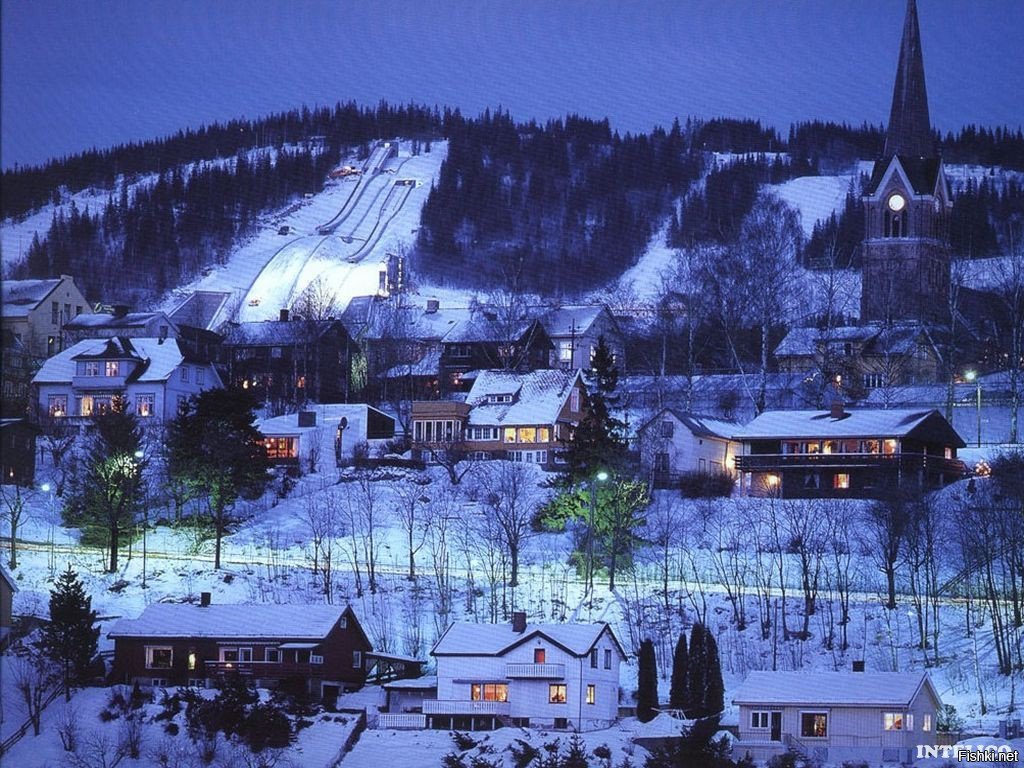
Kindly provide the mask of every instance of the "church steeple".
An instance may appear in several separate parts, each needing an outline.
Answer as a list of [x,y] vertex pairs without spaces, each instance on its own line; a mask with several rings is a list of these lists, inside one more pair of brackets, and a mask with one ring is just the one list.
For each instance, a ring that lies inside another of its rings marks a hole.
[[916,4],[916,0],[908,0],[891,109],[885,143],[884,155],[889,158],[895,155],[918,158],[930,158],[936,155],[930,124],[921,41]]

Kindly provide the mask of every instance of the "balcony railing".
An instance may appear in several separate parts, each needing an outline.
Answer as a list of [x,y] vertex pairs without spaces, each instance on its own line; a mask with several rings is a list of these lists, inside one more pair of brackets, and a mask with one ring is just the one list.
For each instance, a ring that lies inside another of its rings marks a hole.
[[928,474],[966,474],[965,465],[961,461],[933,455],[912,453],[879,454],[859,453],[813,454],[761,454],[735,456],[737,470],[743,472],[783,471],[789,469],[833,468],[837,469],[858,468],[890,469],[905,472],[915,472],[921,470]]
[[273,679],[289,677],[323,677],[324,664],[316,664],[289,662],[265,662],[249,661],[237,662],[205,661],[206,674],[210,677],[236,674],[241,676],[265,679]]
[[510,711],[510,702],[455,700],[428,700],[423,700],[423,715],[508,715]]
[[74,390],[97,391],[119,390],[124,389],[126,382],[126,376],[97,376],[75,375],[72,378],[72,387]]
[[506,667],[506,677],[511,678],[536,679],[562,679],[566,676],[564,664],[558,663],[508,663]]

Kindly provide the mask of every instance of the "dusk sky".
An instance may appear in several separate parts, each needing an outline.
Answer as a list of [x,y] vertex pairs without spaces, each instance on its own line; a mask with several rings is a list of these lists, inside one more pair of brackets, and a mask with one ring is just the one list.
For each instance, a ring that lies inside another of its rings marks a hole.
[[[681,0],[670,2],[465,2],[450,0],[358,1],[183,0],[2,0],[2,116],[2,165],[34,164],[62,154],[162,135],[205,122],[349,100],[371,105],[381,100],[458,106],[469,115],[500,104],[520,120],[576,113],[609,120],[618,131],[643,131],[691,115],[759,118],[786,131],[790,122],[809,119],[881,123],[887,119],[905,5],[904,0]],[[1024,123],[1024,56],[1021,45],[1024,5],[1020,0],[918,0],[932,122],[944,132],[971,123],[1017,127]]]

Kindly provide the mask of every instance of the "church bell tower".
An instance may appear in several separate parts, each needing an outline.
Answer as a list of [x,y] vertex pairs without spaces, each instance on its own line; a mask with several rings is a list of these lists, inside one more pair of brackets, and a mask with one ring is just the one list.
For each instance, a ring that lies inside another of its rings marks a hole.
[[913,320],[926,321],[940,319],[947,309],[950,289],[950,249],[948,239],[949,216],[952,206],[947,182],[931,131],[916,1],[908,0],[892,102],[883,155],[875,163],[871,179],[863,197],[865,209],[865,238],[863,242],[863,274],[861,308],[861,322]]

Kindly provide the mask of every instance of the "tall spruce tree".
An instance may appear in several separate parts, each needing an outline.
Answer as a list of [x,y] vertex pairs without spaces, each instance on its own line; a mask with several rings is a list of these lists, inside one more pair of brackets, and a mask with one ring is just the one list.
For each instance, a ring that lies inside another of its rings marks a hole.
[[653,642],[649,639],[645,639],[641,644],[638,655],[637,717],[642,722],[648,722],[655,717],[658,704],[657,679],[657,664]]
[[717,642],[710,630],[706,630],[705,643],[705,656],[707,664],[706,684],[704,701],[705,717],[710,717],[720,715],[724,708],[724,685]]
[[704,713],[704,706],[707,683],[706,629],[701,622],[696,622],[691,630],[689,645],[689,662],[687,680],[687,693],[690,710],[688,713],[690,717],[702,717]]
[[78,577],[69,564],[67,568],[59,577],[49,597],[50,621],[44,628],[41,644],[44,652],[55,661],[61,664],[66,700],[70,701],[70,689],[73,684],[83,679],[97,650],[99,627],[94,626],[97,618],[96,612],[91,609],[91,598],[87,596]]
[[688,683],[689,653],[685,631],[681,631],[674,651],[669,703],[671,708],[681,710],[685,713],[690,709],[689,692],[687,687]]

